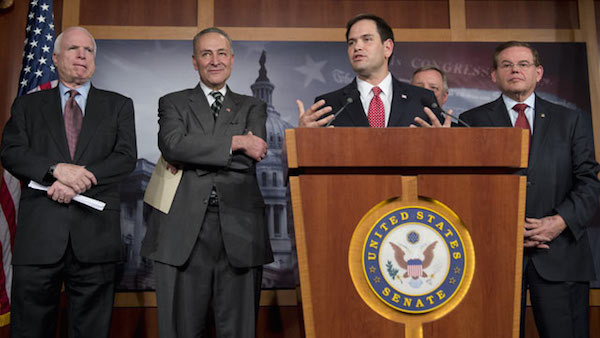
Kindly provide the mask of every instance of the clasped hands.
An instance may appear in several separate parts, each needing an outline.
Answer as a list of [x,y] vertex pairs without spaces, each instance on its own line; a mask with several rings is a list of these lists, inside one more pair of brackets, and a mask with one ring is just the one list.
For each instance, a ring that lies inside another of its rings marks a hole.
[[98,184],[95,176],[83,166],[65,163],[57,164],[53,174],[56,180],[50,187],[47,192],[47,195],[55,201],[66,204],[70,203],[73,197],[86,191],[92,187],[90,186]]
[[267,155],[267,143],[263,139],[259,137],[254,135],[250,130],[246,135],[236,135],[232,137],[232,143],[231,148],[232,152],[241,151],[242,153],[258,162],[264,159]]
[[545,217],[539,219],[531,218],[525,218],[524,245],[525,248],[530,248],[549,249],[549,243],[554,239],[559,236],[562,231],[566,228],[566,224],[563,218],[559,214]]

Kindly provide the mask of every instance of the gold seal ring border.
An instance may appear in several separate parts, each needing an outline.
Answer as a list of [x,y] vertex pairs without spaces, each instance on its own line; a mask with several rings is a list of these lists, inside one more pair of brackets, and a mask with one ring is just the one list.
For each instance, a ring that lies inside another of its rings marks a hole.
[[[428,207],[413,204],[409,202],[404,202],[405,205],[386,211],[370,228],[367,234],[370,234],[380,221],[389,216],[390,214],[403,209],[412,208],[417,208],[426,210],[439,216],[445,220],[456,232],[459,239],[463,245],[463,251],[466,257],[466,248],[460,235],[458,228],[442,214]],[[411,314],[417,314],[428,313],[449,303],[453,297],[457,294],[461,287],[465,276],[463,272],[463,276],[456,288],[456,291],[449,296],[446,300],[434,307],[419,311],[413,311],[400,308],[393,305],[383,299],[374,289],[371,283],[367,282],[372,292],[383,302],[388,306],[403,312]],[[368,280],[368,274],[363,263],[362,265],[363,269],[363,274],[366,280]],[[363,251],[367,244],[368,236],[366,236],[363,245]],[[424,295],[412,295],[408,297],[416,298]],[[465,270],[467,270],[467,260],[465,256]],[[395,290],[399,293],[405,296],[401,291]],[[424,223],[423,226],[432,227]],[[361,257],[361,262],[364,255],[364,251]],[[447,273],[444,280],[448,277]],[[392,287],[392,289],[396,289]]]
[[[419,196],[417,200],[403,201],[398,197],[393,198],[380,202],[368,211],[359,222],[352,236],[350,243],[348,260],[351,277],[355,287],[360,296],[369,307],[386,319],[412,326],[436,320],[451,312],[462,300],[469,290],[473,278],[475,266],[475,254],[473,244],[468,230],[457,214],[444,204],[431,198]],[[376,221],[392,210],[404,207],[408,205],[427,208],[440,208],[435,211],[447,220],[451,220],[462,240],[466,255],[465,270],[461,284],[452,298],[442,307],[420,314],[402,312],[393,308],[381,301],[373,291],[365,278],[362,260],[362,249],[365,243],[364,239]]]

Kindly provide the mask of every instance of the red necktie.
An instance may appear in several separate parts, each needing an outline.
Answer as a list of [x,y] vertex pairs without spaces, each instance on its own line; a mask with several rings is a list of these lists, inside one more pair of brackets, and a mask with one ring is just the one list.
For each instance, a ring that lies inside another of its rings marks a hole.
[[82,111],[81,109],[75,100],[75,96],[80,94],[75,90],[70,90],[69,92],[70,96],[66,103],[64,111],[64,116],[65,128],[66,136],[70,152],[71,158],[73,160],[79,136],[81,129],[83,117]]
[[368,113],[368,120],[371,127],[378,128],[385,128],[385,111],[383,102],[379,95],[383,91],[378,87],[373,87],[372,90],[374,95],[370,103]]
[[515,123],[514,127],[519,127],[523,129],[529,130],[531,135],[531,132],[530,125],[527,118],[525,114],[525,110],[529,107],[528,106],[527,104],[520,103],[522,104],[516,104],[512,109],[519,113]]

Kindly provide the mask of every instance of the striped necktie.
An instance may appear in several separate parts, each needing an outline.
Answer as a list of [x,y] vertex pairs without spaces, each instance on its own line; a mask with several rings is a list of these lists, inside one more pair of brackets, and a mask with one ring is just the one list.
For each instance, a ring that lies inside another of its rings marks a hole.
[[209,94],[214,97],[215,100],[211,106],[211,111],[212,109],[214,119],[216,120],[219,114],[221,108],[223,104],[223,96],[220,92],[216,91],[214,91]]

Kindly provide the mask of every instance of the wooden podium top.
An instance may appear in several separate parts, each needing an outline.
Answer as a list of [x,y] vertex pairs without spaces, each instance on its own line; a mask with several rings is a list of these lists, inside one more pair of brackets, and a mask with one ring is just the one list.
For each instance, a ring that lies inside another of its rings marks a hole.
[[520,129],[510,128],[346,128],[297,128],[286,130],[286,147],[289,167],[293,175],[295,169],[320,170],[328,168],[354,168],[358,170],[366,168],[388,169],[395,168],[445,168],[454,171],[464,168],[485,172],[498,171],[507,173],[514,172],[527,167],[529,142],[527,132]]

